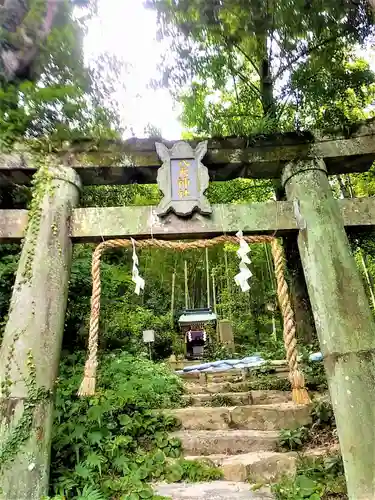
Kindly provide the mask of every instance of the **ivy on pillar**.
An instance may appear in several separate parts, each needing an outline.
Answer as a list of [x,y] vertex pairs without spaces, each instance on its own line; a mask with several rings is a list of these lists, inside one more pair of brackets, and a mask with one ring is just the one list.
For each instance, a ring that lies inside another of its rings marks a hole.
[[350,500],[367,500],[375,498],[375,325],[361,278],[352,255],[341,214],[332,194],[325,165],[322,159],[292,162],[284,168],[283,179],[288,200],[294,202],[296,220],[299,225],[298,245],[324,361],[344,463],[349,496]]
[[33,197],[29,212],[28,228],[24,241],[9,311],[9,317],[0,351],[0,499],[37,500],[48,493],[48,483],[53,412],[53,395],[60,357],[72,254],[72,245],[69,233],[69,220],[72,210],[78,203],[81,184],[77,173],[69,167],[51,167],[41,165],[34,178]]

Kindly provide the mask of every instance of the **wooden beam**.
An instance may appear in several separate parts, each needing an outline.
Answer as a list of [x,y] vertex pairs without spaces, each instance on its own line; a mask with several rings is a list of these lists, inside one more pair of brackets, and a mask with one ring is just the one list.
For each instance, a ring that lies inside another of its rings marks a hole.
[[[375,122],[372,120],[360,126],[353,132],[346,136],[336,133],[320,135],[308,133],[291,133],[245,138],[208,139],[208,151],[203,161],[208,168],[211,181],[224,181],[239,177],[248,178],[279,178],[283,167],[286,163],[297,158],[306,159],[317,157],[324,158],[329,174],[335,174],[353,172],[363,172],[369,169],[375,159]],[[155,149],[155,139],[131,139],[123,142],[109,142],[95,143],[86,140],[55,153],[58,161],[76,169],[85,185],[97,185],[139,183],[143,184],[155,183],[160,162]],[[0,184],[28,184],[35,169],[31,155],[18,152],[0,155]],[[177,141],[162,141],[170,148]],[[191,145],[196,147],[197,141],[190,141]]]
[[[214,205],[212,217],[206,217],[196,214],[191,218],[184,220],[172,214],[160,219],[156,213],[156,207],[149,206],[143,207],[81,208],[73,210],[70,233],[74,242],[98,242],[104,239],[133,237],[137,238],[184,239],[210,238],[222,234],[234,234],[241,228],[245,234],[271,234],[281,235],[288,232],[298,230],[291,202],[270,202],[265,203]],[[337,199],[347,229],[363,230],[370,229],[375,226],[375,198]],[[0,242],[18,241],[23,237],[27,222],[27,210],[0,210]]]

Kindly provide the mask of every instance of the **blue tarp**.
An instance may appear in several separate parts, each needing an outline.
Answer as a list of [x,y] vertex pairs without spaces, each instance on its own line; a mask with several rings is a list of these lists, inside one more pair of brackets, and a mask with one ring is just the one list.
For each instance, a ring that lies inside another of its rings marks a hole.
[[[176,371],[176,374],[192,373],[201,372],[221,372],[228,371],[232,369],[236,369],[253,368],[258,367],[262,365],[267,362],[260,356],[258,355],[254,355],[240,359],[232,359],[222,360],[194,365],[185,367],[183,370]],[[310,361],[321,361],[323,358],[321,353],[314,353],[309,356]]]
[[215,361],[210,363],[203,363],[198,365],[188,366],[182,370],[176,371],[177,374],[203,372],[219,372],[228,371],[232,369],[239,369],[256,367],[260,366],[265,363],[265,360],[259,356],[252,356],[241,359],[231,359]]
[[309,356],[310,361],[322,361],[323,359],[322,353],[320,352],[316,353],[314,353]]

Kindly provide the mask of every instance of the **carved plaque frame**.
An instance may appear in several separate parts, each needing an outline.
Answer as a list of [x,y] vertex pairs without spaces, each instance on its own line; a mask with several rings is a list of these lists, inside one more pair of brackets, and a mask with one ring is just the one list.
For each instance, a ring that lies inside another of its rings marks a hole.
[[[179,141],[173,145],[172,149],[168,149],[163,143],[155,143],[157,153],[162,162],[162,166],[158,170],[157,181],[159,188],[164,195],[158,207],[157,212],[159,216],[163,216],[172,211],[177,215],[183,217],[189,216],[195,211],[205,215],[209,215],[213,212],[210,204],[204,194],[209,185],[209,175],[207,167],[201,162],[207,151],[207,140],[198,144],[195,150],[186,141]],[[189,194],[181,199],[177,199],[175,194],[176,190],[173,168],[175,160],[184,162],[191,167],[192,182],[195,193]]]

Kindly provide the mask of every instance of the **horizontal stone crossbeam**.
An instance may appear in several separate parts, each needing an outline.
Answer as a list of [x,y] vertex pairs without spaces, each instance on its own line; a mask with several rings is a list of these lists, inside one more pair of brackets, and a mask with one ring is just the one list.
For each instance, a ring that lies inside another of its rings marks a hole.
[[[367,171],[375,160],[375,120],[369,120],[347,135],[341,133],[317,134],[307,133],[290,133],[240,138],[208,139],[208,152],[202,161],[208,168],[211,181],[225,181],[240,177],[265,179],[280,178],[282,170],[285,164],[296,159],[311,159],[315,157],[323,157],[329,174],[335,174]],[[155,148],[155,140],[161,143],[161,139],[130,139],[126,141],[107,141],[99,144],[86,140],[71,145],[64,150],[56,151],[56,162],[73,167],[79,174],[84,185],[104,185],[137,183],[144,184],[156,182],[157,171],[161,164]],[[12,154],[0,154],[0,185],[29,184],[35,169],[31,155],[16,151]],[[177,141],[163,141],[169,149]],[[191,146],[195,147],[199,141],[190,141]]]
[[[70,223],[70,234],[74,242],[96,242],[104,239],[133,237],[141,239],[153,237],[163,239],[184,239],[211,238],[224,233],[230,235],[234,234],[241,228],[245,234],[273,234],[278,235],[299,230],[292,202],[267,202],[265,203],[214,205],[212,216],[207,217],[197,214],[188,219],[181,219],[172,214],[162,218],[157,217],[155,206],[138,207],[88,208],[78,208],[74,210]],[[354,229],[369,229],[375,225],[375,198],[358,198],[337,200],[343,217],[345,226]],[[28,215],[27,210],[0,210],[0,242],[10,242],[19,240],[24,236]]]

